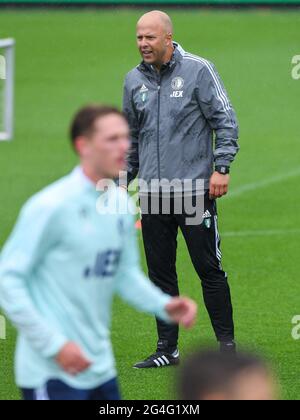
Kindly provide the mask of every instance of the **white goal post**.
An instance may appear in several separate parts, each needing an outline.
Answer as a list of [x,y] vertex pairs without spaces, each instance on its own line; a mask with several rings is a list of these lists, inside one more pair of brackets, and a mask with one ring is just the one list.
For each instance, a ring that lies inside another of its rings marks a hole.
[[0,80],[3,90],[1,97],[1,111],[0,116],[1,120],[0,127],[0,141],[7,141],[13,139],[14,113],[14,77],[15,65],[14,61],[15,49],[15,39],[0,39]]

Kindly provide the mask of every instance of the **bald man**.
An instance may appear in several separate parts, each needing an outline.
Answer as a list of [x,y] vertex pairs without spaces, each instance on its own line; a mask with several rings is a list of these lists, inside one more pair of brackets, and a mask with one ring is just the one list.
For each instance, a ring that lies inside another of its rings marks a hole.
[[[230,179],[229,172],[230,166],[238,151],[238,128],[236,116],[222,82],[213,64],[207,60],[184,51],[180,45],[173,41],[173,25],[169,16],[159,10],[142,15],[137,24],[137,45],[142,58],[142,63],[127,74],[124,87],[124,111],[129,121],[131,132],[131,149],[128,157],[126,179],[128,185],[139,173],[139,189],[142,212],[142,228],[145,251],[151,280],[165,292],[173,296],[179,295],[176,267],[177,234],[179,227],[183,234],[195,269],[202,283],[205,304],[209,314],[215,334],[222,352],[235,352],[233,313],[227,275],[223,270],[221,262],[220,237],[218,231],[216,200],[227,193]],[[136,364],[135,368],[154,368],[179,364],[178,327],[157,319],[158,341],[156,351],[143,361]]]

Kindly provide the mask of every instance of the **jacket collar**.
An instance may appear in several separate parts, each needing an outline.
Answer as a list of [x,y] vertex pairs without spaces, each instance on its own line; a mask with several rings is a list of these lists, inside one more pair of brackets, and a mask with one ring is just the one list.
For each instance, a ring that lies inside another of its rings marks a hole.
[[[181,45],[176,42],[173,42],[174,47],[174,51],[170,61],[162,66],[162,71],[166,71],[166,69],[171,69],[180,61],[181,61],[185,52],[181,46]],[[148,64],[143,61],[136,67],[142,72],[148,72],[153,73],[153,71],[156,71],[153,65]]]

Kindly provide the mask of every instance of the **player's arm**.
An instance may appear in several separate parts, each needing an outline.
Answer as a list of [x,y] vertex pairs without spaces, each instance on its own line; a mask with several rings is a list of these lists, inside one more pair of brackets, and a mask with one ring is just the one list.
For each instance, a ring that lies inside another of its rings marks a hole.
[[239,150],[238,139],[238,124],[235,112],[231,104],[222,81],[212,63],[209,63],[202,68],[198,76],[198,82],[196,90],[198,101],[202,112],[215,133],[215,143],[214,158],[216,170],[211,178],[210,187],[210,194],[212,198],[217,198],[227,193],[230,179],[229,174],[229,168]]
[[72,374],[77,373],[89,367],[89,362],[85,359],[80,350],[74,343],[68,343],[68,339],[59,331],[51,327],[36,309],[29,292],[31,273],[37,266],[49,249],[56,241],[56,223],[48,206],[40,206],[35,203],[26,205],[22,211],[15,227],[1,254],[0,263],[0,304],[9,318],[18,329],[28,340],[35,349],[45,358],[57,357],[57,361],[63,369]]
[[131,146],[127,158],[127,185],[136,178],[139,170],[139,154],[138,145],[139,129],[138,120],[135,109],[132,96],[132,91],[129,85],[127,76],[124,83],[123,96],[123,111],[127,119],[130,129]]
[[28,205],[27,204],[22,211],[15,227],[1,254],[0,265],[0,304],[9,318],[15,325],[27,338],[35,349],[45,357],[50,357],[56,354],[66,341],[66,339],[59,331],[53,330],[36,310],[29,293],[30,275],[42,257],[52,244],[53,232],[48,228],[50,221],[49,211],[36,205]]
[[173,298],[165,294],[158,288],[146,277],[141,269],[139,258],[139,253],[133,217],[129,216],[126,232],[124,236],[124,243],[116,285],[116,292],[126,301],[137,309],[154,315],[165,321],[180,323],[188,328],[192,326],[195,320],[197,312],[197,305],[191,300],[187,298]]

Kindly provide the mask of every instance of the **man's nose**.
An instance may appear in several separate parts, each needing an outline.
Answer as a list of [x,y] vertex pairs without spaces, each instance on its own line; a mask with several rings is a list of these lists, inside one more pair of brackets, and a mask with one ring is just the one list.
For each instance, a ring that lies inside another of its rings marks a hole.
[[140,40],[140,48],[144,48],[148,46],[147,42],[148,41],[144,38]]

